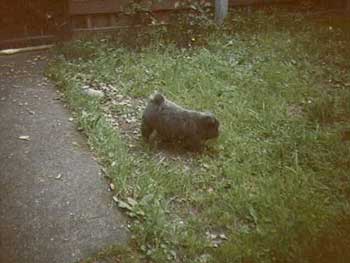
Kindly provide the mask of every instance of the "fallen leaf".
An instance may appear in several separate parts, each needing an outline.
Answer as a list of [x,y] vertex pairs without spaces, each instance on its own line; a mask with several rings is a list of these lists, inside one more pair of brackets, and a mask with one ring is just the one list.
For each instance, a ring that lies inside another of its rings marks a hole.
[[89,88],[87,89],[82,89],[83,93],[86,95],[93,97],[101,98],[104,97],[104,92],[102,91]]
[[217,235],[215,234],[211,234],[208,236],[212,239],[216,239],[217,237]]
[[131,211],[133,210],[131,206],[127,203],[123,201],[119,200],[118,203],[118,207],[123,209],[127,209],[127,210]]
[[208,170],[210,167],[208,164],[204,163],[203,162],[202,167]]
[[119,202],[119,200],[117,196],[113,196],[113,200],[117,203]]
[[143,210],[139,210],[135,213],[138,215],[144,217],[145,216],[145,212]]
[[111,182],[109,186],[112,191],[116,190],[115,189],[115,185],[112,183]]
[[29,141],[30,139],[30,137],[25,135],[17,137],[21,140],[24,140]]
[[220,234],[219,237],[224,240],[227,240],[228,239],[226,235],[224,234]]
[[129,197],[128,196],[127,201],[132,207],[137,205],[139,203],[137,201],[132,198]]

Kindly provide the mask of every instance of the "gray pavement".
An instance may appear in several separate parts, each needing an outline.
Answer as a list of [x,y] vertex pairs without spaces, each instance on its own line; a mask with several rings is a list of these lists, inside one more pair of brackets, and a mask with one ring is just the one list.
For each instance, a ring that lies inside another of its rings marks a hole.
[[86,257],[111,244],[123,244],[127,242],[128,236],[125,220],[114,205],[106,184],[100,172],[100,168],[89,151],[84,137],[78,133],[69,113],[60,100],[52,83],[44,78],[43,71],[47,63],[45,52],[25,53],[0,58],[0,263],[70,263]]

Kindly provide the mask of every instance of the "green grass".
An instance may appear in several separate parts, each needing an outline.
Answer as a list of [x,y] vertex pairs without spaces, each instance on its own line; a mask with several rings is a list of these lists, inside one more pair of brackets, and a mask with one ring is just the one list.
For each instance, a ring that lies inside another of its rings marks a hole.
[[[163,30],[155,35],[156,42],[151,40],[148,46],[130,50],[117,40],[97,41],[78,41],[59,49],[57,59],[47,72],[65,92],[67,100],[80,119],[80,125],[88,136],[90,145],[97,153],[116,186],[116,196],[127,203],[128,197],[136,201],[127,212],[133,218],[131,247],[140,252],[140,259],[161,262],[345,262],[349,259],[350,231],[349,199],[350,195],[350,149],[348,141],[341,141],[341,132],[349,129],[350,111],[350,56],[348,35],[336,26],[308,21],[300,15],[289,15],[275,11],[271,13],[257,12],[249,16],[239,12],[221,29],[209,28],[205,33],[192,30],[190,34]],[[133,100],[144,99],[155,90],[163,92],[170,99],[182,105],[200,110],[212,110],[221,122],[221,134],[219,140],[211,144],[203,154],[170,153],[147,146],[139,138],[123,136],[123,129],[112,128],[110,113],[120,112],[112,118],[119,118],[124,111],[134,111],[139,121],[141,112],[131,107],[110,104],[117,95],[129,96]],[[111,85],[106,99],[96,100],[81,95],[80,87],[87,84],[97,87]],[[190,49],[179,48],[174,40],[187,38],[192,45]]]

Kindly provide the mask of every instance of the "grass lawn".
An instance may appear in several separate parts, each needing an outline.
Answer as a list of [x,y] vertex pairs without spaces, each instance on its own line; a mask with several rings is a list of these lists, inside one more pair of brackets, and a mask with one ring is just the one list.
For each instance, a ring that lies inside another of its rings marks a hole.
[[[222,29],[212,25],[182,29],[160,27],[152,32],[126,32],[139,47],[133,49],[126,47],[122,37],[74,42],[58,48],[55,62],[48,68],[48,75],[55,80],[79,121],[79,126],[88,137],[89,143],[104,165],[106,174],[115,187],[114,199],[130,218],[131,240],[129,250],[111,249],[100,254],[99,258],[115,256],[115,262],[225,262],[348,262],[350,255],[350,73],[349,27],[330,24],[331,19],[317,23],[297,14],[289,14],[281,10],[247,13],[238,10]],[[142,141],[139,130],[142,111],[148,96],[155,90],[161,91],[170,99],[188,108],[213,111],[220,121],[221,134],[217,141],[209,142],[202,154],[196,154],[159,145],[149,146]],[[104,91],[105,95],[103,99],[95,99],[82,94],[83,85]],[[131,255],[118,258],[118,253]]]

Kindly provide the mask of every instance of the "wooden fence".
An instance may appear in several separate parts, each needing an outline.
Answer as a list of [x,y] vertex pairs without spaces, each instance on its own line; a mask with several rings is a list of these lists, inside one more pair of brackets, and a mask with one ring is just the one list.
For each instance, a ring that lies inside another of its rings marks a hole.
[[[106,31],[130,26],[131,25],[140,24],[144,25],[153,22],[146,16],[142,16],[142,10],[139,15],[128,15],[128,12],[132,11],[132,5],[130,0],[69,0],[69,14],[71,17],[72,27],[73,33],[79,33],[93,31]],[[181,5],[177,5],[178,0],[148,1],[138,1],[137,9],[151,10],[154,16],[158,18],[158,20],[166,20],[167,15],[175,10],[181,10]],[[294,0],[229,0],[229,6],[242,6],[262,3],[285,2],[290,2]],[[216,0],[206,0],[214,6]]]
[[[183,8],[176,2],[183,2],[183,0],[108,0],[22,0],[10,1],[0,0],[1,4],[0,13],[0,48],[10,45],[14,42],[28,42],[28,44],[34,44],[40,41],[46,42],[46,39],[59,38],[60,40],[64,36],[70,37],[71,33],[78,35],[81,33],[89,32],[114,30],[135,25],[143,25],[152,24],[152,19],[144,13],[142,13],[142,9],[147,10],[151,10],[152,15],[159,21],[166,21],[170,13]],[[262,4],[297,2],[302,0],[222,0],[229,2],[230,7]],[[350,10],[350,0],[310,0],[329,8],[343,8],[347,5]],[[136,14],[132,14],[133,10],[133,3],[138,3]],[[214,5],[216,0],[208,0]]]

